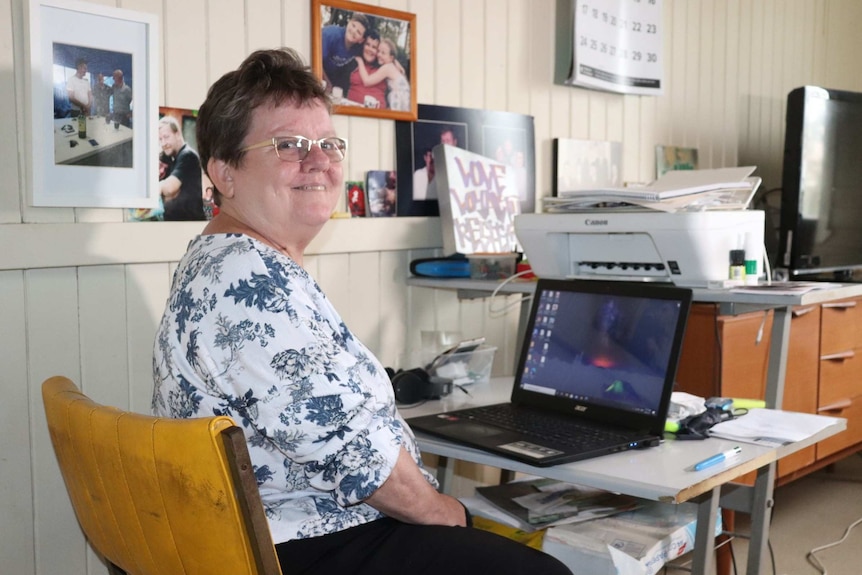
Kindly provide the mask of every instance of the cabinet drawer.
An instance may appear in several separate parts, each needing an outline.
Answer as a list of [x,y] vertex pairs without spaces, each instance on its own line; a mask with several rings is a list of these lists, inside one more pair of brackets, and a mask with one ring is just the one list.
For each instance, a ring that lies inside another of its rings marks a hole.
[[862,442],[862,396],[857,396],[850,399],[849,404],[842,409],[831,411],[821,411],[821,415],[826,415],[839,417],[843,417],[847,419],[847,429],[840,433],[817,444],[817,458],[820,459],[832,454],[852,445]]
[[842,352],[850,349],[862,347],[862,299],[852,299],[822,303],[821,355]]
[[818,401],[819,408],[851,398],[862,394],[862,348],[831,355],[821,355]]

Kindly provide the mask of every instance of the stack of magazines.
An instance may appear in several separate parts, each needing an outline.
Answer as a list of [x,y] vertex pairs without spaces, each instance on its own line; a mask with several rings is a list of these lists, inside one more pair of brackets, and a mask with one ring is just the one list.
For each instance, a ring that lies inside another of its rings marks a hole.
[[550,479],[542,478],[476,488],[477,499],[493,508],[467,505],[478,515],[494,515],[488,518],[504,521],[525,531],[531,532],[553,526],[586,521],[636,509],[643,505],[643,500],[629,496],[611,493],[601,490],[571,484]]

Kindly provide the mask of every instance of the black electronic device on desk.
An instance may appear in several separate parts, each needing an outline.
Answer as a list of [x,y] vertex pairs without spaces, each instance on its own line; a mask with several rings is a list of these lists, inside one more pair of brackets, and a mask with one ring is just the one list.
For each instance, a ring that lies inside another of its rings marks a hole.
[[853,281],[853,270],[862,270],[862,196],[860,189],[862,175],[862,93],[804,85],[788,93],[781,195],[781,211],[778,253],[773,264],[777,272],[786,273],[790,279],[806,279],[836,281]]
[[623,450],[658,445],[663,434],[692,295],[692,290],[661,285],[592,280],[562,280],[538,279],[509,403],[416,417],[406,420],[414,429],[537,466],[547,466],[585,459]]

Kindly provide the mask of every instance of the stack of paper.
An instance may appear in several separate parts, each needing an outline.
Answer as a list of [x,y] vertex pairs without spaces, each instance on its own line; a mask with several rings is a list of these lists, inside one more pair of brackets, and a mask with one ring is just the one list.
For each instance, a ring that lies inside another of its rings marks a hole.
[[780,410],[755,408],[749,410],[745,415],[716,424],[710,430],[710,436],[750,443],[772,446],[779,446],[806,439],[840,421],[841,418]]
[[697,170],[685,170],[669,171],[648,186],[561,191],[556,198],[544,198],[545,211],[573,211],[585,209],[615,209],[636,207],[669,212],[716,209],[746,209],[761,182],[760,178],[750,176],[756,167],[744,167]]

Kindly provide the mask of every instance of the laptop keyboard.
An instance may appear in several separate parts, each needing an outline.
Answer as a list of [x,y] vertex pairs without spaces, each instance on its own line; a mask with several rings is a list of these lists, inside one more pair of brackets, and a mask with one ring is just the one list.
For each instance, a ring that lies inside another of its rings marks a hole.
[[540,440],[580,448],[587,446],[600,447],[605,445],[622,443],[630,440],[629,436],[616,430],[599,428],[594,424],[576,421],[562,417],[555,417],[549,413],[520,409],[510,404],[499,404],[474,408],[460,412],[461,416],[534,437]]

